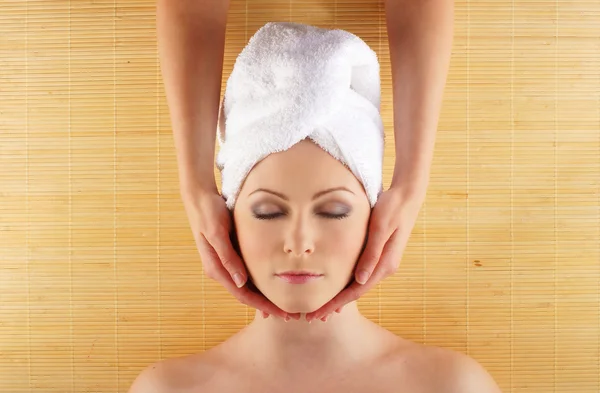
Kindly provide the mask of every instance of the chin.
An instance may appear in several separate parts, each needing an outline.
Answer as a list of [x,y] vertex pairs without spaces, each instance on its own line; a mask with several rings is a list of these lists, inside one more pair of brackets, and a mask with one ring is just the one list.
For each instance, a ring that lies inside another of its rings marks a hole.
[[344,287],[334,288],[330,286],[326,288],[321,287],[305,288],[299,286],[292,291],[286,290],[282,290],[278,286],[274,286],[267,282],[259,281],[256,286],[260,293],[282,310],[288,313],[310,313],[316,311],[326,304],[338,294]]
[[316,311],[326,304],[334,296],[326,296],[328,297],[319,296],[312,299],[307,299],[307,296],[297,297],[289,298],[291,297],[279,297],[275,296],[269,299],[282,310],[288,313],[305,313],[307,314]]
[[292,314],[299,313],[304,314],[308,314],[313,312],[319,309],[323,304],[316,306],[293,305],[292,305],[288,307],[284,306],[279,306],[282,310],[288,313]]

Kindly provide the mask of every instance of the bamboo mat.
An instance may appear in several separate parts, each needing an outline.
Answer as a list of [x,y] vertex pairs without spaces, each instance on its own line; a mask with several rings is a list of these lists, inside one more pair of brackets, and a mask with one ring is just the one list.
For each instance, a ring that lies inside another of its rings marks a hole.
[[[2,0],[0,7],[0,392],[124,392],[143,367],[157,360],[202,351],[226,339],[252,320],[255,311],[237,303],[221,286],[205,277],[179,195],[176,161],[167,107],[157,58],[154,1],[42,1]],[[502,2],[487,0],[455,3],[455,37],[451,67],[445,92],[428,195],[398,271],[358,302],[365,315],[393,332],[414,341],[451,348],[469,354],[485,366],[505,392],[600,392],[600,2],[579,0]],[[389,186],[393,167],[391,75],[383,1],[294,2],[233,0],[229,16],[222,91],[237,55],[255,31],[267,21],[292,21],[348,30],[362,37],[380,56],[382,81],[382,112],[388,137],[384,186]]]

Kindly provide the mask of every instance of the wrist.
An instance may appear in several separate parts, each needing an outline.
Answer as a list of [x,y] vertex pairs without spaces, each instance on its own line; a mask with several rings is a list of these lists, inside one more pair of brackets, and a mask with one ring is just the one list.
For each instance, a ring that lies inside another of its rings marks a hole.
[[395,171],[390,185],[390,189],[395,190],[407,197],[424,198],[429,184],[429,172],[425,170],[409,172],[396,169]]
[[219,194],[214,176],[202,176],[203,181],[196,178],[192,178],[188,177],[180,179],[180,192],[183,198],[189,198],[187,197],[197,198],[200,196],[208,194]]

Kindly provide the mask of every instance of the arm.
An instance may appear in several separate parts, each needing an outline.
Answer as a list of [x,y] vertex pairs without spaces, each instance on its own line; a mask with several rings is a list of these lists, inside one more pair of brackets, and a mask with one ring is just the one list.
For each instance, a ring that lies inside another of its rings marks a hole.
[[225,41],[225,35],[229,0],[157,0],[157,36],[160,62],[171,119],[178,163],[180,185],[182,193],[195,193],[199,188],[217,193],[214,171],[215,146]]
[[435,140],[443,93],[449,67],[453,36],[453,0],[385,0],[386,16],[392,74],[395,145],[396,159],[392,185],[423,195],[429,182],[429,173],[433,157]]
[[397,270],[422,205],[427,189],[443,92],[449,66],[453,34],[453,0],[385,0],[385,10],[391,61],[396,162],[390,188],[380,196],[372,212],[367,243],[355,270],[355,282],[318,310],[307,315],[307,320],[324,318],[346,304],[359,298],[382,280]]
[[234,249],[230,236],[233,225],[232,215],[218,191],[214,173],[215,149],[227,19],[229,0],[157,0],[157,34],[160,62],[172,124],[178,165],[181,196],[206,275],[220,283],[241,302],[269,314],[285,318],[287,314],[261,294],[253,291],[246,285],[248,274],[240,255]]

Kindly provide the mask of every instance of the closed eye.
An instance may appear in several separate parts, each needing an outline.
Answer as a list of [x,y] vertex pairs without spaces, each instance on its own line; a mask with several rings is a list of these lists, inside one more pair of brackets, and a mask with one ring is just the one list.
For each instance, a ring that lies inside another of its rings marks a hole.
[[[254,213],[253,216],[258,219],[263,220],[267,220],[274,219],[281,216],[286,215],[283,213],[259,214],[258,214]],[[326,218],[333,219],[343,219],[349,216],[347,213],[341,214],[319,213],[318,215]]]

